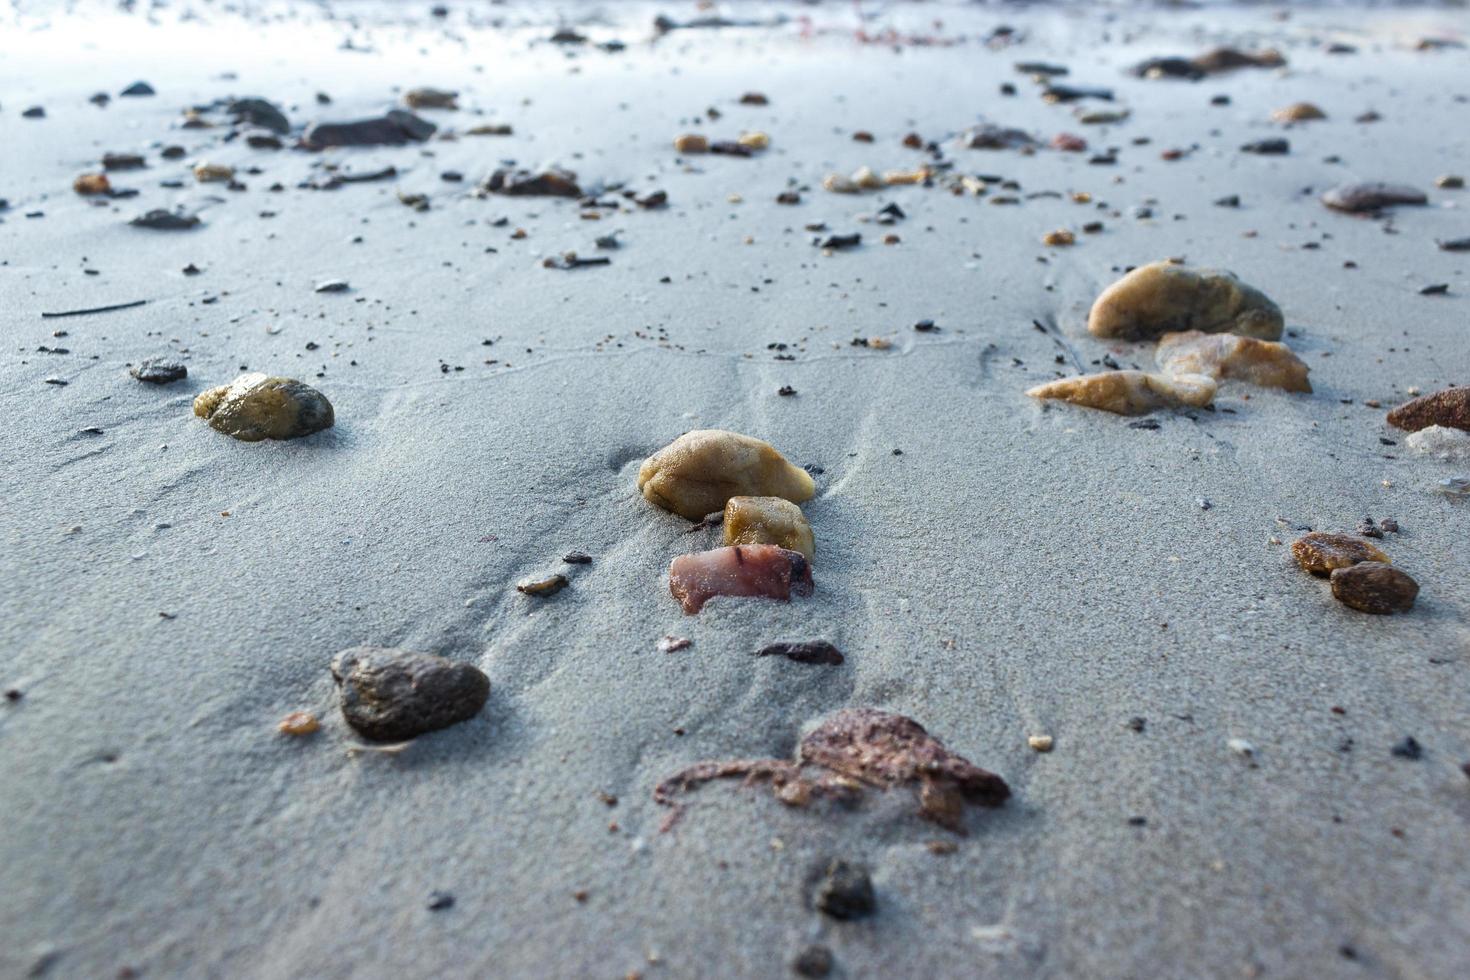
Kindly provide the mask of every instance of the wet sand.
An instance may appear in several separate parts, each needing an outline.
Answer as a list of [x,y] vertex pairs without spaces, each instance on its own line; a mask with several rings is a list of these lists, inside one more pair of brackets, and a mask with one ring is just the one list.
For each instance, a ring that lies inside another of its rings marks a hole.
[[[829,947],[836,977],[1462,976],[1467,968],[1470,717],[1470,510],[1433,488],[1470,467],[1413,455],[1383,416],[1411,393],[1470,383],[1470,256],[1434,244],[1470,235],[1469,192],[1435,188],[1437,175],[1470,171],[1470,51],[1414,49],[1420,37],[1465,38],[1463,10],[1121,11],[902,5],[863,26],[891,43],[860,43],[850,6],[730,8],[732,15],[792,18],[780,26],[652,34],[652,16],[695,17],[691,7],[606,6],[580,46],[548,43],[555,19],[531,6],[453,9],[271,6],[8,15],[0,40],[5,211],[0,212],[0,398],[8,489],[0,517],[0,709],[0,976],[782,976],[807,944]],[[1153,345],[1097,340],[1085,328],[1091,300],[1129,267],[1170,257],[1233,270],[1284,310],[1288,344],[1312,367],[1310,396],[1224,381],[1211,411],[1154,412],[1155,427],[1022,393],[1061,374],[1153,364]],[[816,471],[814,595],[788,603],[721,599],[686,617],[666,586],[672,557],[721,542],[637,494],[638,464],[687,429],[749,432]],[[699,760],[790,756],[802,733],[835,710],[863,705],[901,713],[1012,788],[1004,807],[969,811],[961,836],[918,818],[907,790],[797,809],[732,782],[701,787],[669,833],[653,786]],[[477,664],[493,687],[479,716],[390,754],[356,752],[327,665],[356,644],[400,646]],[[179,129],[182,109],[232,95],[270,98],[295,125],[381,113],[420,84],[459,90],[459,111],[421,110],[442,132],[507,122],[513,134],[318,153],[223,142],[230,128]],[[1344,608],[1288,554],[1303,528],[1351,531],[1366,515],[1402,526],[1379,543],[1423,588],[1412,613],[1379,617]],[[301,441],[238,443],[193,417],[191,399],[247,370],[298,377],[332,399],[336,426]],[[604,208],[594,222],[570,199],[474,197],[475,184],[507,160],[570,167],[585,186],[668,192],[666,209]],[[955,173],[1000,177],[985,198],[914,185],[849,197],[821,190],[825,173],[912,167],[931,157],[900,143],[910,130],[940,144]],[[1133,62],[1225,44],[1278,47],[1289,64],[1185,82],[1128,77]],[[809,907],[810,869],[835,856],[870,868],[877,913],[837,923]],[[1038,59],[1069,66],[1066,83],[1112,87],[1125,123],[1085,126],[1012,65]],[[1418,186],[1430,201],[1375,220],[1327,211],[1317,195],[1348,179]],[[981,122],[1086,137],[1087,153],[968,150],[958,136]],[[70,190],[107,150],[144,152],[149,168],[110,175],[138,197],[97,202]],[[679,132],[730,138],[762,129],[772,146],[751,159],[675,154]],[[845,654],[838,667],[753,655],[768,643],[822,638]],[[306,191],[325,164],[398,170],[393,180]],[[139,383],[127,366],[157,355],[182,359],[189,378],[165,387]],[[150,232],[127,220],[181,203],[203,219],[191,232]],[[1284,129],[1269,114],[1296,100],[1317,103],[1329,118]],[[550,599],[518,594],[515,582],[554,571],[571,583]],[[243,191],[193,181],[199,161],[235,166]],[[295,740],[275,728],[288,711],[313,711],[323,730]],[[565,271],[541,263],[570,249],[611,265]],[[1241,143],[1288,137],[1286,156],[1241,154]],[[852,232],[863,244],[826,255],[812,238]],[[138,301],[134,308],[55,320],[39,314]],[[892,202],[907,216],[890,227],[860,220]],[[1041,245],[1058,228],[1077,231],[1072,247]],[[142,78],[156,96],[116,96]]]

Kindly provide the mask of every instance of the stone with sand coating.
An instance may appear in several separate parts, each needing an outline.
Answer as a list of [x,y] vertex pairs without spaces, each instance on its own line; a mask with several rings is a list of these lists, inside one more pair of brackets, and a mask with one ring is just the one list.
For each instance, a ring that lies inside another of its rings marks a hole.
[[1209,334],[1193,330],[1166,334],[1160,339],[1156,354],[1156,361],[1161,370],[1170,375],[1192,374],[1203,375],[1219,380],[1234,379],[1295,392],[1312,392],[1308,376],[1310,368],[1283,343],[1229,334]]
[[724,510],[723,525],[724,541],[726,545],[749,544],[770,544],[801,553],[809,560],[814,559],[814,535],[810,525],[797,505],[780,497],[764,496],[735,496],[728,501]]
[[315,389],[299,381],[257,373],[247,373],[228,384],[209,389],[197,396],[193,403],[194,414],[209,421],[212,428],[243,441],[280,440],[304,437],[334,425],[334,410],[327,398]]
[[645,499],[694,522],[723,509],[733,496],[776,496],[799,504],[815,495],[815,484],[810,475],[787,461],[772,445],[752,437],[723,430],[693,430],[649,457],[640,467],[637,484]]
[[1105,372],[1061,379],[1033,387],[1025,394],[1038,399],[1058,400],[1124,415],[1138,415],[1165,408],[1195,407],[1201,408],[1211,404],[1217,389],[1215,381],[1208,376],[1197,374],[1170,375],[1132,370]]
[[396,648],[361,646],[341,651],[332,661],[331,672],[340,687],[341,707],[345,719],[360,734],[373,741],[402,741],[455,724],[477,715],[489,696],[490,683],[486,675],[473,665],[456,662],[443,657]]
[[1302,569],[1312,574],[1320,576],[1326,575],[1337,569],[1349,567],[1361,562],[1387,563],[1391,561],[1387,554],[1364,538],[1348,534],[1321,532],[1311,532],[1294,542],[1291,549],[1293,555]]
[[1089,313],[1088,328],[1094,336],[1135,340],[1153,339],[1166,332],[1196,330],[1209,333],[1225,332],[1267,340],[1279,340],[1285,323],[1280,308],[1259,290],[1244,283],[1228,271],[1187,267],[1160,261],[1133,270],[1099,294]]
[[1408,435],[1404,441],[1409,448],[1419,454],[1432,456],[1445,461],[1463,461],[1470,460],[1470,431],[1439,425],[1431,425]]

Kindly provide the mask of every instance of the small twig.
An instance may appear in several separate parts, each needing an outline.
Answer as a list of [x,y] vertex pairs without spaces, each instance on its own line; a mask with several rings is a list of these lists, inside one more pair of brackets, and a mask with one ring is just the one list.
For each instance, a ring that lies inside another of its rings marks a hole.
[[57,318],[95,314],[109,312],[141,306],[147,304],[147,299],[98,307],[52,312],[42,312],[41,317],[46,318]]

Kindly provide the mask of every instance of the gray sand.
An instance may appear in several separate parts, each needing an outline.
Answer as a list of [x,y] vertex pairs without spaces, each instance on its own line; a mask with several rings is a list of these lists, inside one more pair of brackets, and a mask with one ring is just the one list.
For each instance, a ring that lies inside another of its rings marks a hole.
[[[1465,30],[1464,12],[1155,12],[1121,18],[959,7],[905,6],[867,26],[965,39],[955,46],[856,45],[850,7],[781,8],[831,30],[687,31],[647,44],[653,8],[629,7],[588,33],[630,42],[625,53],[556,50],[535,8],[495,8],[515,29],[353,7],[359,27],[300,6],[270,24],[204,7],[199,21],[105,14],[24,19],[0,35],[3,138],[0,403],[7,490],[0,512],[0,685],[24,696],[0,705],[0,975],[666,977],[780,977],[803,944],[825,942],[845,977],[1459,977],[1470,968],[1470,782],[1458,767],[1470,756],[1470,511],[1430,489],[1460,468],[1410,454],[1382,416],[1410,390],[1470,383],[1468,259],[1432,243],[1470,234],[1469,193],[1433,189],[1436,174],[1470,169],[1470,55],[1413,51],[1418,36]],[[1170,256],[1231,269],[1278,301],[1317,392],[1298,396],[1225,382],[1212,412],[1156,415],[1158,430],[1021,393],[1073,367],[1032,320],[1052,325],[1081,360],[1152,365],[1152,346],[1096,342],[1084,329],[1090,300],[1126,267]],[[816,595],[790,604],[720,599],[688,618],[666,591],[669,559],[718,540],[647,504],[633,488],[639,461],[685,429],[745,431],[824,471],[806,512],[817,534]],[[759,788],[707,785],[670,834],[650,794],[657,781],[698,760],[790,754],[801,732],[832,710],[864,704],[903,713],[1013,787],[1005,808],[970,813],[964,838],[919,820],[906,790],[842,808],[789,809]],[[353,753],[327,666],[336,651],[362,643],[406,646],[476,663],[494,684],[482,714],[393,755]],[[277,99],[296,123],[382,111],[398,84],[460,88],[462,110],[423,113],[444,127],[510,121],[516,135],[317,155],[219,144],[225,130],[177,130],[180,108],[234,93]],[[1089,166],[1088,155],[945,149],[959,171],[1018,179],[1017,207],[911,186],[855,198],[821,191],[826,171],[913,166],[904,132],[945,140],[980,118],[1120,147],[1118,166]],[[1423,586],[1411,614],[1374,618],[1348,610],[1289,560],[1297,528],[1351,530],[1365,514],[1402,524],[1381,543]],[[336,428],[301,442],[238,444],[191,416],[190,399],[247,367],[309,381],[336,405]],[[668,190],[671,207],[579,221],[575,201],[468,197],[501,157],[571,166],[583,180]],[[1134,60],[1226,42],[1280,46],[1291,67],[1188,82],[1140,82],[1121,73]],[[859,923],[827,922],[805,905],[807,869],[833,855],[871,866],[880,911]],[[1112,85],[1134,118],[1117,127],[1083,126],[1010,67],[1029,58],[1068,63],[1071,83]],[[1377,221],[1326,212],[1315,194],[1348,178],[1404,181],[1430,192],[1430,205]],[[104,150],[145,150],[150,169],[113,175],[140,197],[96,206],[69,189]],[[763,157],[676,159],[668,141],[685,129],[725,137],[759,127],[773,138]],[[1290,156],[1242,156],[1239,143],[1282,133],[1269,111],[1305,98],[1330,119],[1289,129]],[[322,160],[399,167],[395,182],[295,191]],[[840,668],[751,656],[768,641],[821,637],[846,652]],[[554,599],[532,600],[512,587],[578,549],[594,557]],[[620,228],[610,268],[549,271],[539,261]],[[128,217],[179,201],[202,207],[203,228],[180,234],[128,228]],[[199,159],[261,168],[242,193],[191,182]],[[135,382],[126,365],[172,352],[190,377],[166,388]],[[864,232],[862,248],[824,257],[803,224]],[[1042,247],[1043,233],[1099,219],[1107,229],[1066,250]],[[141,78],[160,94],[96,108],[85,98]],[[304,741],[278,735],[278,719],[312,710],[324,729]],[[39,312],[142,299],[146,307],[45,321]],[[892,200],[909,215],[892,229],[856,221]],[[1026,37],[996,50],[978,40],[1004,19]],[[791,178],[812,188],[796,208],[772,203]],[[1089,191],[1100,208],[1025,193]],[[154,140],[186,145],[184,161],[159,161]],[[1407,734],[1425,747],[1418,761],[1389,752]],[[401,206],[397,191],[432,195],[424,214]],[[655,649],[670,632],[695,641],[676,654]],[[889,337],[892,350],[852,347],[853,337]],[[453,893],[453,909],[428,911],[432,890]],[[1358,56],[1325,55],[1329,40],[1358,44]],[[314,294],[331,277],[353,291]]]

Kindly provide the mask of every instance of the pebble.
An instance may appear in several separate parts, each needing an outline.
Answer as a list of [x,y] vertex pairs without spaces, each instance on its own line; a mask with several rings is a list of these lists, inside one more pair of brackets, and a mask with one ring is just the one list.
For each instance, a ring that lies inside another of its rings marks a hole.
[[407,90],[402,98],[404,102],[410,109],[443,109],[454,110],[458,108],[457,101],[459,92],[428,87],[421,87]]
[[138,169],[146,167],[146,160],[142,155],[134,153],[106,152],[102,158],[103,169],[109,171]]
[[1240,147],[1242,152],[1260,155],[1284,155],[1290,152],[1290,142],[1284,138],[1276,137],[1249,142]]
[[391,110],[380,116],[345,122],[319,122],[308,126],[301,140],[309,148],[340,146],[403,145],[409,142],[424,142],[438,129],[436,125],[406,110]]
[[869,873],[861,866],[836,858],[820,870],[820,877],[814,889],[812,901],[814,909],[829,917],[841,921],[849,921],[867,917],[876,911],[876,897]]
[[201,222],[197,215],[162,209],[154,209],[132,219],[129,223],[134,226],[158,230],[187,230],[199,226]]
[[1272,112],[1272,117],[1275,121],[1287,123],[1327,119],[1326,114],[1317,106],[1308,102],[1297,102]]
[[1438,425],[1430,425],[1408,435],[1403,443],[1416,453],[1434,456],[1440,460],[1453,462],[1470,461],[1470,431]]
[[1235,754],[1239,755],[1248,759],[1254,759],[1256,750],[1252,743],[1242,738],[1229,738],[1226,744],[1228,749]]
[[1362,562],[1390,562],[1388,555],[1365,538],[1347,534],[1323,532],[1310,532],[1293,543],[1291,547],[1292,555],[1303,570],[1318,576],[1325,576],[1336,569],[1349,567]]
[[521,170],[509,168],[496,169],[480,186],[481,191],[509,196],[543,196],[582,197],[583,193],[573,172],[553,167],[539,171]]
[[791,965],[793,972],[800,976],[817,980],[830,976],[834,963],[833,955],[829,947],[819,944],[810,944],[799,951]]
[[1028,737],[1027,741],[1030,748],[1039,753],[1047,753],[1053,750],[1054,744],[1054,736],[1042,734],[1044,735],[1033,735]]
[[1465,186],[1465,179],[1459,175],[1441,175],[1435,179],[1435,186],[1441,189],[1463,189]]
[[799,504],[815,495],[815,483],[809,474],[788,462],[774,447],[760,439],[724,430],[696,430],[686,433],[645,460],[638,472],[637,486],[647,501],[695,522],[725,507],[732,496],[776,496]]
[[1060,229],[1047,233],[1042,240],[1043,244],[1050,246],[1067,246],[1075,244],[1076,239],[1074,233],[1069,230]]
[[329,401],[317,390],[299,381],[257,373],[248,373],[240,376],[228,385],[208,389],[193,400],[193,411],[196,416],[207,419],[212,428],[243,441],[279,440],[303,437],[334,425],[334,410]]
[[452,908],[455,904],[455,899],[453,895],[443,891],[435,890],[430,892],[426,906],[427,910],[432,911],[443,911]]
[[314,288],[314,292],[319,293],[334,293],[345,292],[350,289],[350,285],[347,280],[336,279],[323,281],[317,284]]
[[779,642],[767,645],[755,652],[758,657],[781,656],[798,663],[834,666],[844,663],[844,655],[832,643],[823,640],[796,642]]
[[196,180],[201,183],[218,182],[228,182],[234,178],[234,169],[226,165],[201,163],[196,165],[193,171]]
[[1412,399],[1387,413],[1387,422],[1397,428],[1412,432],[1432,426],[1439,426],[1466,431],[1470,431],[1470,386],[1460,386],[1446,389]]
[[811,565],[802,554],[772,545],[759,544],[732,546],[678,556],[672,560],[669,570],[669,589],[687,615],[697,614],[709,600],[717,596],[752,597],[789,601],[792,596],[810,596],[813,590]]
[[1419,588],[1417,582],[1405,572],[1386,563],[1375,561],[1365,561],[1346,567],[1339,567],[1332,571],[1330,578],[1333,595],[1340,601],[1354,609],[1370,614],[1388,614],[1408,611],[1413,607]]
[[278,724],[278,730],[283,734],[295,737],[303,737],[317,732],[321,726],[318,720],[312,713],[297,711],[285,715]]
[[1413,761],[1421,760],[1423,756],[1423,746],[1411,735],[1407,735],[1391,748],[1391,755]]
[[538,578],[530,578],[523,580],[516,585],[516,590],[529,596],[545,598],[554,595],[566,587],[569,583],[568,577],[558,573]]
[[1322,203],[1331,209],[1352,213],[1375,212],[1394,205],[1425,205],[1428,197],[1422,192],[1410,186],[1376,182],[1345,183],[1326,191],[1321,197]]
[[187,376],[187,368],[183,363],[169,358],[149,358],[130,368],[129,372],[134,379],[154,384],[166,384],[181,380]]
[[697,134],[681,134],[672,141],[676,152],[687,154],[701,154],[709,151],[709,143],[707,137]]
[[73,189],[75,193],[86,196],[101,195],[107,195],[112,193],[112,188],[109,179],[105,173],[86,173],[74,178]]
[[1310,368],[1283,343],[1227,334],[1207,334],[1197,330],[1164,334],[1161,338],[1155,354],[1157,366],[1167,374],[1191,374],[1204,375],[1218,380],[1237,379],[1265,387],[1274,387],[1288,391],[1309,393],[1313,390],[1308,377]]
[[736,496],[730,498],[724,509],[723,524],[724,544],[728,546],[740,544],[770,544],[801,553],[810,561],[814,559],[814,537],[812,529],[799,507],[788,500],[774,496]]
[[332,661],[331,672],[341,689],[341,708],[345,719],[362,736],[373,741],[391,742],[410,739],[469,719],[481,710],[490,693],[490,683],[485,674],[471,664],[459,663],[439,656],[393,648],[361,646],[341,651]]
[[1280,308],[1259,290],[1242,282],[1229,271],[1187,267],[1166,262],[1154,262],[1131,271],[1099,294],[1089,313],[1088,329],[1094,336],[1135,340],[1156,338],[1165,332],[1194,329],[1209,333],[1227,332],[1264,340],[1280,340],[1285,322]]
[[1217,387],[1214,380],[1204,375],[1170,375],[1131,370],[1104,372],[1056,380],[1030,388],[1025,393],[1032,398],[1058,400],[1124,415],[1139,415],[1163,408],[1204,407],[1212,403]]
[[243,122],[250,125],[262,128],[279,135],[284,135],[290,132],[291,126],[289,120],[280,108],[266,99],[258,97],[246,97],[230,100],[225,107],[225,111],[238,123]]
[[659,651],[665,653],[676,652],[687,648],[692,645],[693,641],[685,637],[670,635],[666,635],[658,641],[656,646]]
[[152,86],[145,81],[140,80],[133,83],[119,93],[120,96],[129,97],[136,97],[151,96],[156,94]]

